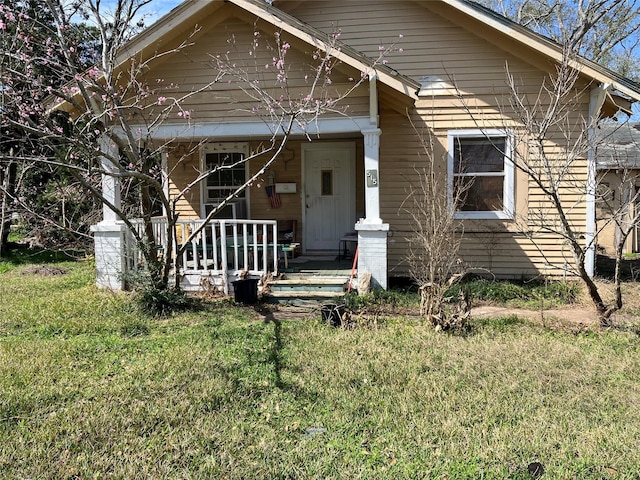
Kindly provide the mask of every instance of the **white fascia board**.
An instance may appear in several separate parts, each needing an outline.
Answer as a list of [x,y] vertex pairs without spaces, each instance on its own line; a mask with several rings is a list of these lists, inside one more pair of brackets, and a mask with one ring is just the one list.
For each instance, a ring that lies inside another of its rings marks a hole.
[[120,66],[141,51],[153,45],[161,43],[163,38],[174,29],[189,22],[193,22],[194,26],[198,23],[194,19],[203,17],[203,11],[211,10],[215,3],[223,5],[223,0],[188,0],[179,4],[174,8],[150,26],[144,29],[125,44],[119,52],[116,58],[116,65]]
[[[258,121],[210,123],[205,123],[188,125],[172,124],[164,124],[150,131],[142,126],[132,126],[131,131],[139,132],[140,138],[148,138],[169,140],[177,139],[227,138],[238,137],[245,138],[272,137],[275,132],[275,127],[264,122]],[[366,117],[350,117],[319,119],[309,125],[304,129],[298,126],[293,128],[291,135],[326,135],[344,133],[359,133],[370,127],[370,118]],[[115,133],[119,135],[123,133],[116,128]],[[275,135],[282,135],[281,129],[280,131]]]

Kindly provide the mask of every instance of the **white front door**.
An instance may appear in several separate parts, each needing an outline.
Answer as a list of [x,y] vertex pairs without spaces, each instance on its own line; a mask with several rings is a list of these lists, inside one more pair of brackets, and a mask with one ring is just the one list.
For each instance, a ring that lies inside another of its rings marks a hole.
[[355,219],[355,143],[351,142],[334,143],[312,143],[301,146],[304,172],[303,218],[304,228],[303,242],[305,251],[337,251],[340,237],[354,230]]

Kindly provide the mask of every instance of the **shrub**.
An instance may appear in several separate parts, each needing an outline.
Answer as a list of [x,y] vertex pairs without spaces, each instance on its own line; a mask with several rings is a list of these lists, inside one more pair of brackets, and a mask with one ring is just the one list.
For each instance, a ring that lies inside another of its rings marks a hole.
[[187,296],[185,292],[181,289],[173,287],[164,288],[153,285],[147,285],[138,291],[136,298],[138,305],[144,313],[156,317],[162,317],[186,311],[192,308],[194,304],[194,300]]
[[143,313],[153,317],[164,317],[190,310],[196,306],[195,299],[188,297],[186,293],[180,288],[163,285],[155,279],[147,271],[140,271],[127,274],[126,283],[135,293],[135,301],[138,307]]

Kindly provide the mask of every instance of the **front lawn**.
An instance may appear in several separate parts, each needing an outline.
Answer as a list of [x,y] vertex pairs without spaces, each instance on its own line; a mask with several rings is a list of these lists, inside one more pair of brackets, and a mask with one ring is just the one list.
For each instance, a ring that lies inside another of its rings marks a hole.
[[514,317],[474,320],[471,332],[464,336],[439,334],[412,318],[397,317],[366,328],[335,329],[322,325],[316,312],[298,320],[238,307],[228,302],[211,302],[202,310],[155,321],[138,315],[126,295],[97,291],[92,285],[92,264],[55,263],[67,273],[50,275],[45,271],[13,266],[0,275],[0,470],[2,478],[230,478],[369,478],[526,479],[528,464],[540,461],[546,472],[542,478],[633,479],[640,470],[640,337],[623,331],[560,333]]

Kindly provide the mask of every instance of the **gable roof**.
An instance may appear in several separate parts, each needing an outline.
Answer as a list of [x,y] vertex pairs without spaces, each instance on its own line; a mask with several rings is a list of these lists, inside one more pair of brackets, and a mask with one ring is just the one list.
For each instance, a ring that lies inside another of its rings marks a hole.
[[[549,58],[559,63],[563,61],[563,50],[562,45],[478,3],[468,0],[440,0],[459,11],[504,34],[516,42],[533,48]],[[577,56],[574,63],[576,68],[584,75],[604,84],[611,84],[612,88],[629,98],[620,98],[614,94],[608,98],[629,113],[630,104],[634,101],[640,101],[640,84],[611,70],[581,56]],[[626,107],[624,103],[630,103]]]
[[131,56],[157,46],[161,41],[163,36],[174,29],[185,29],[185,25],[193,25],[194,19],[210,13],[227,3],[233,4],[270,24],[274,27],[288,33],[312,46],[326,51],[327,47],[336,46],[331,51],[331,55],[345,64],[364,72],[375,70],[378,80],[401,93],[415,99],[420,86],[419,82],[401,74],[396,70],[361,53],[340,41],[332,39],[330,35],[297,19],[263,0],[186,0],[131,40],[123,49],[116,59],[119,65],[128,61]]
[[[538,50],[558,62],[562,61],[562,46],[558,43],[513,21],[486,7],[470,0],[441,0],[455,6],[460,10],[472,15],[481,20],[488,25],[499,30],[519,42],[534,46]],[[582,72],[596,80],[604,82],[613,82],[616,89],[628,95],[640,95],[640,83],[635,82],[605,67],[583,57],[578,57],[578,62]]]
[[[335,47],[330,53],[343,63],[365,72],[374,70],[379,81],[413,100],[418,98],[417,93],[421,86],[419,82],[376,60],[359,52],[343,42],[331,40],[330,35],[296,18],[264,0],[185,0],[153,24],[129,41],[123,48],[117,57],[117,65],[125,64],[133,55],[150,55],[156,52],[159,45],[168,40],[169,35],[176,35],[193,27],[197,23],[197,19],[208,16],[227,3],[232,4],[247,12],[317,48],[325,50],[332,42]],[[438,0],[443,6],[447,6],[481,25],[506,35],[520,45],[534,49],[555,62],[562,62],[562,49],[561,45],[475,2],[468,0]],[[622,96],[608,91],[607,100],[610,105],[630,113],[630,105],[635,101],[640,101],[640,84],[582,57],[576,57],[575,66],[584,75],[596,81],[610,86]],[[436,2],[428,1],[432,7]],[[419,4],[426,0],[418,0]],[[608,113],[616,113],[612,109]]]

